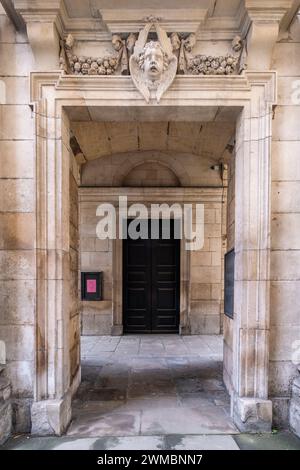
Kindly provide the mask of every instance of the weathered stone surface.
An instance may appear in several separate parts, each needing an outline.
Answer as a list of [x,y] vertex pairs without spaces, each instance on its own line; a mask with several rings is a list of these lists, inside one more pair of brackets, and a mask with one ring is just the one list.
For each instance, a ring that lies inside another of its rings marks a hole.
[[7,374],[11,381],[12,390],[13,394],[21,398],[23,397],[27,398],[33,396],[34,367],[34,361],[25,361],[20,360],[18,361],[12,361],[8,362],[6,367],[7,371]]
[[[300,163],[298,157],[300,150],[300,141],[276,141],[272,143],[272,179],[275,183],[277,181],[290,182],[296,182],[300,180]],[[273,210],[276,210],[276,206],[275,206]],[[273,189],[275,184],[272,184]],[[283,79],[286,80],[286,77]]]
[[256,398],[239,397],[235,397],[233,407],[233,419],[236,425],[241,432],[270,432],[272,423],[272,402],[269,400],[264,400]]
[[34,178],[34,141],[26,140],[21,141],[0,141],[0,178]]
[[8,361],[16,361],[20,360],[29,361],[34,361],[34,327],[30,325],[14,325],[13,329],[10,325],[2,325],[0,329],[0,338],[6,341],[6,356]]
[[288,428],[289,418],[290,398],[286,398],[282,397],[283,398],[272,398],[272,427],[276,429],[286,429]]
[[7,440],[11,433],[12,429],[12,410],[10,397],[11,395],[11,389],[9,380],[0,373],[0,446]]
[[220,334],[220,320],[219,315],[213,314],[206,315],[204,314],[198,315],[200,314],[195,314],[190,316],[190,334],[196,334],[194,335],[203,334]]
[[0,213],[0,249],[3,250],[23,249],[26,250],[34,248],[35,222],[35,215],[31,213],[12,213],[5,213],[7,214]]
[[21,179],[17,180],[11,179],[0,179],[0,212],[34,212],[35,203],[34,180],[30,179]]
[[4,443],[9,437],[11,433],[12,429],[12,416],[11,405],[10,403],[6,403],[4,404],[0,404],[0,417],[1,415],[0,424],[0,445],[4,444]]
[[293,432],[300,437],[300,380],[298,376],[294,381],[293,384],[292,393],[292,397],[290,405],[289,415],[290,419],[290,425]]
[[284,397],[291,396],[292,379],[297,375],[297,365],[292,363],[291,359],[286,361],[270,361],[269,368],[269,390],[270,396],[275,397]]
[[37,402],[33,402],[31,409],[32,430],[31,430],[32,434],[45,435],[53,434],[60,435],[65,431],[71,419],[71,397],[68,393],[62,400],[48,400]]
[[28,399],[24,398],[22,399],[12,398],[12,433],[31,433],[31,406],[34,399]]

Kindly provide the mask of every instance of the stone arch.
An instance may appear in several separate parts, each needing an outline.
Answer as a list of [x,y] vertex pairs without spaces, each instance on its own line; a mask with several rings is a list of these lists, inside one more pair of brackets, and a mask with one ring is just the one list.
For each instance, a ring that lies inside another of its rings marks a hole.
[[166,164],[154,159],[144,162],[140,163],[134,166],[124,178],[122,182],[122,186],[129,187],[181,187],[180,181],[178,177],[173,170],[169,168]]
[[135,154],[131,154],[129,158],[124,161],[124,164],[118,166],[113,176],[112,181],[113,186],[124,186],[124,182],[129,174],[137,168],[148,163],[153,163],[161,166],[168,169],[177,178],[178,182],[178,186],[189,186],[190,182],[190,178],[187,172],[182,164],[171,155],[165,153],[153,151],[148,151],[144,152],[136,152]]

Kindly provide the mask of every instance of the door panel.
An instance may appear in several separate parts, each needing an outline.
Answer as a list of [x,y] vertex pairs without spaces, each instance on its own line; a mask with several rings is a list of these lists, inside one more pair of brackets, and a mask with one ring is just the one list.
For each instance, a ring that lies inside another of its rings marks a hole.
[[149,289],[149,285],[151,277],[151,255],[150,246],[147,240],[129,240],[124,240],[123,251],[123,295],[124,317],[124,329],[129,331],[144,332],[151,330],[151,299]]
[[[173,238],[169,240],[162,239],[162,225],[160,220],[160,238],[155,240],[134,240],[128,239],[123,241],[123,315],[124,331],[128,333],[175,333],[179,331],[179,302],[180,294],[179,290],[180,282],[180,241]],[[171,221],[171,238],[174,233],[174,221]],[[150,220],[149,222],[149,234],[150,230]]]

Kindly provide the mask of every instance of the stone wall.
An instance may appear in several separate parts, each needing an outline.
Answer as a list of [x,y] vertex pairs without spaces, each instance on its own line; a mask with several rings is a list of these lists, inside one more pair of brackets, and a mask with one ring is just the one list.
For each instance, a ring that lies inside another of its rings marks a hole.
[[[82,168],[82,186],[124,186],[128,178],[132,187],[146,186],[150,177],[152,185],[157,187],[164,186],[166,182],[174,182],[176,177],[179,186],[213,186],[217,188],[223,185],[220,172],[212,170],[211,166],[215,163],[213,155],[207,156],[181,153],[172,155],[165,152],[153,151],[144,151],[138,152],[134,152],[104,156],[89,162]],[[223,205],[219,203],[205,203],[205,242],[201,251],[191,252],[191,260],[189,277],[190,281],[190,330],[192,334],[219,334],[221,330],[221,314],[223,307],[223,268],[222,227]],[[111,241],[104,241],[96,239],[96,225],[99,219],[95,216],[97,205],[93,203],[82,202],[80,206],[80,254],[82,271],[103,271],[103,301],[95,302],[82,302],[82,334],[90,335],[103,334],[110,334],[112,326],[112,282],[113,249]],[[81,128],[80,123],[72,124],[73,129],[75,125],[77,136],[90,135],[91,131],[85,122]],[[159,165],[173,173],[173,179],[158,171]],[[86,150],[91,152],[92,146],[88,148],[84,140],[80,140]],[[143,196],[143,203],[147,204],[147,200]],[[150,125],[149,132],[153,130]],[[108,199],[108,203],[113,202]]]
[[80,313],[79,290],[78,274],[79,270],[79,207],[78,186],[80,182],[79,167],[70,148],[69,147],[70,163],[70,181],[69,179],[70,199],[69,226],[70,254],[70,288],[69,292],[70,300],[69,308],[70,320],[69,342],[70,354],[70,386],[79,371],[80,365]]
[[221,330],[222,292],[222,203],[206,203],[204,209],[204,245],[202,249],[198,251],[191,251],[190,256],[191,269],[190,270],[190,281],[191,285],[190,298],[190,320],[191,334],[219,334]]
[[4,341],[1,340],[0,343],[0,446],[7,440],[11,433],[12,429],[12,417],[11,394],[11,387],[10,382],[6,375],[6,349]]
[[26,36],[16,32],[0,5],[0,174],[0,336],[0,340],[5,340],[7,355],[6,373],[11,382],[14,430],[18,432],[30,432],[30,405],[33,399],[33,386],[35,361],[34,338],[36,259],[35,250],[35,182],[34,143],[34,117],[29,105],[30,100],[29,89],[29,73],[35,67],[30,47]]
[[[235,242],[235,160],[234,155],[232,155],[228,166],[228,178],[227,201],[227,218],[226,222],[227,246],[226,251],[229,251],[234,248]],[[223,378],[229,392],[231,392],[233,387],[232,383],[233,367],[233,320],[224,314],[223,319],[224,342],[223,371]]]
[[[219,334],[221,329],[222,294],[222,202],[206,202],[205,210],[204,246],[200,251],[190,251],[190,269],[188,275],[190,286],[189,311],[189,327],[191,334]],[[111,240],[99,240],[96,236],[96,225],[100,219],[96,215],[97,203],[82,201],[80,205],[80,261],[81,271],[103,271],[103,301],[82,302],[82,335],[107,335],[111,334],[113,323],[113,308],[112,297],[113,275],[113,244]],[[142,202],[147,205],[147,200],[141,191]],[[114,203],[108,196],[107,203]]]
[[271,318],[269,392],[273,402],[273,419],[276,426],[286,425],[288,418],[288,408],[293,378],[298,375],[297,370],[297,363],[292,361],[293,355],[299,358],[298,354],[300,335],[299,305],[300,273],[300,159],[300,80],[300,25],[299,16],[291,29],[288,39],[284,39],[277,43],[274,51],[272,67],[278,71],[278,105],[274,111],[272,154],[272,192],[271,273],[271,299],[270,314]]
[[96,216],[96,207],[98,206],[93,203],[81,203],[80,210],[80,267],[82,272],[87,271],[95,272],[102,271],[103,275],[102,287],[103,297],[102,301],[81,301],[82,323],[82,335],[110,335],[112,326],[112,240],[99,240],[96,236],[96,226],[99,220]]

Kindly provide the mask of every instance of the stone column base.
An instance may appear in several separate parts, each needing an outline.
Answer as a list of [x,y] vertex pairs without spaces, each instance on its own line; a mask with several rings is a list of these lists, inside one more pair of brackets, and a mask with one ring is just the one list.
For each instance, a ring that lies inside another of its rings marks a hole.
[[190,336],[191,334],[191,329],[189,325],[180,325],[179,330],[179,334],[183,336],[185,335]]
[[271,432],[272,422],[272,400],[265,400],[257,398],[239,397],[235,397],[233,404],[233,420],[235,424],[241,432],[255,433],[260,432],[266,433]]
[[[9,437],[12,431],[12,408],[10,399],[11,393],[11,389],[10,384],[7,378],[0,376],[0,445],[4,444],[4,443]],[[0,372],[1,375],[1,369]]]
[[62,435],[66,430],[71,420],[72,411],[71,408],[71,394],[69,391],[62,400],[48,400],[35,402],[32,404],[31,413],[32,426],[31,433],[38,435]]
[[121,325],[113,325],[111,329],[111,336],[122,336],[123,334],[123,326]]
[[292,390],[292,398],[290,403],[289,418],[290,425],[291,429],[296,435],[300,437],[300,377],[299,377],[294,380]]

